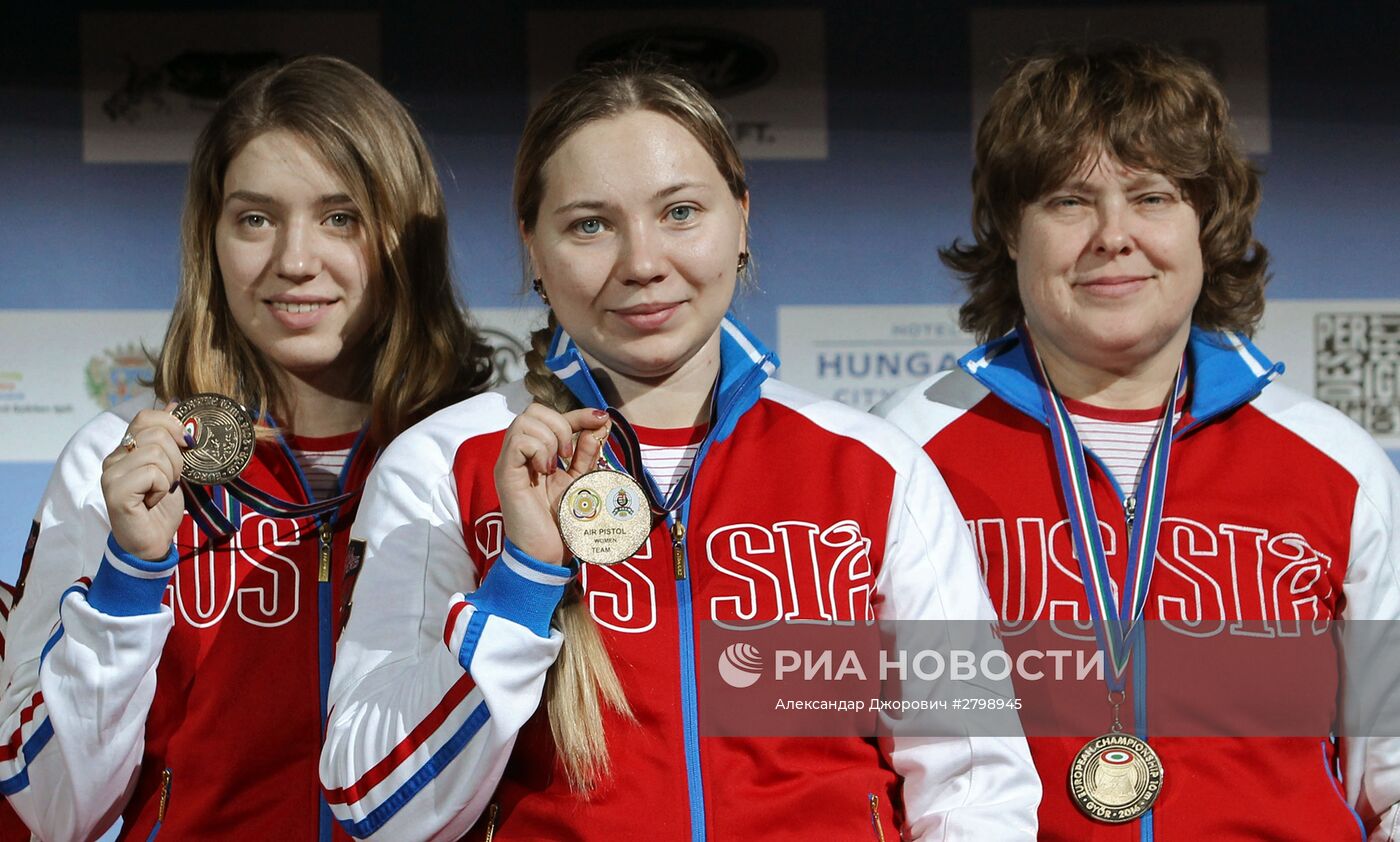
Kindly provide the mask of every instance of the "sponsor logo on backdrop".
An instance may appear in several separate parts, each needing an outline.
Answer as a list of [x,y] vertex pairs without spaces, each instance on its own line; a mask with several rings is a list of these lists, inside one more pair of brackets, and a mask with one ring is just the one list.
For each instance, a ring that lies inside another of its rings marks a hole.
[[819,159],[827,156],[824,13],[819,10],[629,10],[600,15],[594,12],[540,11],[529,15],[529,55],[531,96],[536,102],[552,84],[578,68],[594,62],[654,53],[683,68],[715,97],[745,158]]
[[928,305],[924,306],[791,306],[779,308],[779,354],[783,363],[780,373],[784,380],[812,392],[865,410],[902,388],[927,378],[938,371],[955,367],[958,358],[976,345],[973,338],[957,327],[956,305]]
[[149,358],[139,342],[129,342],[106,350],[90,359],[85,371],[88,394],[100,409],[111,408],[148,389],[144,384],[152,380],[154,371]]
[[1315,396],[1343,412],[1376,437],[1400,437],[1400,391],[1396,388],[1400,375],[1400,309],[1389,313],[1321,312],[1314,317],[1315,363]]
[[189,159],[195,138],[216,105],[238,82],[257,69],[308,54],[329,54],[343,57],[373,75],[378,72],[380,41],[377,13],[289,12],[201,12],[179,13],[126,12],[122,13],[84,13],[81,17],[83,160],[87,162],[183,162]]
[[0,461],[41,462],[53,460],[80,426],[99,412],[140,393],[153,373],[143,348],[160,348],[169,314],[161,310],[0,310],[0,413]]
[[1400,448],[1400,299],[1278,299],[1269,301],[1254,340],[1263,352],[1286,367],[1282,382],[1338,409],[1368,431],[1381,445],[1394,451]]

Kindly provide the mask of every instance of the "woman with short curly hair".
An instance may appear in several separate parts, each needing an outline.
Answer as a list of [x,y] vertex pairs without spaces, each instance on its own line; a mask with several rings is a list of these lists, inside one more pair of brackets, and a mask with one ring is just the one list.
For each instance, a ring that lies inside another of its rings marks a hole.
[[[1292,693],[1266,693],[1279,670],[1228,676],[1240,666],[1217,659],[1233,645],[1294,634],[1299,625],[1395,617],[1400,610],[1399,476],[1375,442],[1339,412],[1273,381],[1281,371],[1247,340],[1262,314],[1267,255],[1252,234],[1260,181],[1234,137],[1222,88],[1200,64],[1152,47],[1128,45],[1105,49],[1067,49],[1017,62],[998,89],[977,134],[972,243],[954,243],[941,254],[969,287],[961,322],[984,343],[946,371],[894,397],[877,409],[923,444],[943,473],[973,531],[1009,651],[1064,643],[1069,633],[1104,653],[1104,681],[1056,690],[1053,706],[1028,701],[1022,715],[1045,795],[1039,813],[1041,839],[1063,840],[1224,839],[1337,839],[1394,823],[1400,786],[1392,773],[1400,756],[1395,740],[1356,739],[1331,720],[1342,692],[1332,649],[1319,665],[1286,648]],[[1279,726],[1280,707],[1311,691],[1325,700],[1320,717]],[[1205,681],[1172,671],[1172,655],[1190,640]],[[1246,698],[1221,700],[1220,677],[1240,679],[1254,691]],[[1023,683],[1022,694],[1044,700],[1044,690]]]

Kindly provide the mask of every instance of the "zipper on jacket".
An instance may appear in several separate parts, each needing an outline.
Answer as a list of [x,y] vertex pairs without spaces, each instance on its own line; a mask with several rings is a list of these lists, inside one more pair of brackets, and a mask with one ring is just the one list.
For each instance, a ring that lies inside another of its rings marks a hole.
[[879,811],[879,796],[872,792],[868,794],[868,800],[872,825],[875,833],[875,838],[880,842],[886,842],[881,825]]
[[[334,590],[331,575],[335,516],[331,515],[325,517],[318,525],[318,541],[319,581],[316,587],[317,595],[317,656],[319,675],[319,711],[321,736],[324,741],[328,710],[328,693],[334,654],[333,594]],[[318,842],[331,842],[334,837],[335,819],[323,794],[318,800]]]
[[168,808],[172,779],[172,771],[167,767],[162,773],[162,777],[161,792],[158,806],[157,823],[163,822]]
[[157,819],[150,833],[147,838],[147,842],[155,839],[162,825],[168,809],[171,788],[172,774],[171,769],[165,768],[161,776],[161,787],[158,805]]
[[319,525],[319,582],[330,582],[331,563],[333,536],[332,526],[329,519]]
[[[673,541],[673,560],[675,564],[678,611],[682,720],[691,842],[705,842],[707,835],[705,819],[705,799],[699,750],[697,685],[695,661],[695,617],[684,540],[694,498],[692,494],[670,518]],[[732,393],[744,395],[766,374],[763,369],[771,355],[759,361],[741,379]],[[714,439],[708,436],[695,456],[692,469],[697,479]],[[732,412],[727,410],[716,417],[711,432],[727,427]]]
[[[678,545],[681,556],[678,571],[683,576],[675,581],[678,607],[679,642],[683,736],[691,842],[705,842],[707,835],[705,819],[705,799],[699,749],[697,684],[695,661],[695,619],[690,581],[685,568],[684,543]],[[684,522],[689,516],[691,500],[687,500],[673,519],[673,533],[677,526],[682,535],[685,531]]]
[[1123,501],[1126,523],[1130,535],[1135,520],[1136,506],[1137,499],[1135,494],[1129,494]]
[[686,578],[687,574],[684,543],[685,525],[678,519],[673,522],[671,529],[674,572],[676,580],[682,580]]
[[488,809],[488,815],[486,829],[483,842],[492,842],[496,828],[499,811],[499,803],[492,803]]

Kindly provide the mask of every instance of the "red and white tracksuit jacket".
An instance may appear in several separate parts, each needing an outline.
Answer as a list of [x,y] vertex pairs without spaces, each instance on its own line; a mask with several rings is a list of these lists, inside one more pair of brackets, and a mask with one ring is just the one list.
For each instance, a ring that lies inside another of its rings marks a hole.
[[[0,794],[0,842],[27,842],[30,838],[30,831],[20,820],[6,799]],[[2,661],[5,632],[10,612],[13,606],[15,591],[8,583],[0,582],[0,661]]]
[[[1039,790],[1022,737],[865,740],[852,737],[755,739],[703,736],[697,712],[697,631],[726,602],[755,600],[755,623],[784,616],[793,563],[817,565],[817,582],[868,601],[880,617],[993,619],[965,530],[936,470],[912,442],[882,421],[769,379],[774,360],[735,321],[724,321],[716,416],[710,438],[696,457],[694,490],[677,515],[686,527],[678,561],[664,520],[634,557],[616,567],[582,566],[583,589],[638,722],[604,713],[614,778],[586,801],[573,794],[557,761],[540,695],[563,638],[550,621],[572,571],[530,558],[505,541],[492,474],[507,426],[531,400],[520,384],[452,406],[406,432],[389,447],[370,479],[353,535],[367,546],[354,609],[340,642],[321,775],[334,813],[354,836],[406,840],[458,838],[508,840],[842,839],[1000,839],[1032,837]],[[560,332],[548,363],[587,405],[603,401],[576,347]],[[760,575],[735,576],[737,554]],[[788,544],[777,533],[785,528],[811,539]]]
[[[1400,478],[1386,454],[1358,426],[1328,406],[1271,382],[1280,371],[1241,336],[1194,331],[1189,344],[1189,402],[1175,429],[1156,563],[1143,618],[1171,632],[1158,643],[1171,643],[1179,632],[1231,644],[1228,635],[1284,636],[1301,621],[1400,619]],[[1159,692],[1195,699],[1208,716],[1228,713],[1211,707],[1212,678],[1197,687],[1171,688],[1144,642],[1129,662],[1128,696],[1134,729],[1159,753],[1166,774],[1160,795],[1148,816],[1119,826],[1092,822],[1070,802],[1067,785],[1071,760],[1087,739],[1107,730],[1107,704],[1097,701],[1098,732],[1029,738],[1045,794],[1039,814],[1041,838],[1057,840],[1338,839],[1392,839],[1400,814],[1400,743],[1395,739],[1333,737],[1326,725],[1304,737],[1153,736],[1153,711],[1145,700]],[[875,410],[911,434],[938,465],[971,528],[996,609],[1006,627],[1025,629],[1051,616],[1088,618],[1088,606],[1072,544],[1045,415],[1020,337],[1014,332],[964,356],[959,369],[939,374],[889,399]],[[1091,486],[1114,577],[1121,589],[1127,545],[1124,498],[1097,458],[1089,458]],[[1338,678],[1326,668],[1317,677],[1323,697],[1337,699]],[[1264,711],[1290,699],[1251,698]],[[1009,651],[1017,648],[1013,630],[1003,638]]]
[[[168,558],[153,563],[128,555],[113,543],[100,484],[101,461],[114,448],[140,405],[130,402],[85,424],[60,455],[39,509],[25,590],[10,619],[0,754],[0,790],[44,840],[84,840],[122,816],[122,838],[233,839],[330,839],[341,836],[320,795],[316,772],[354,498],[336,513],[298,520],[267,518],[229,499],[226,509],[240,531],[215,545],[185,516]],[[242,478],[286,500],[308,501],[297,461],[280,440],[260,443]],[[374,457],[374,447],[358,440],[341,478],[342,489],[361,486]]]

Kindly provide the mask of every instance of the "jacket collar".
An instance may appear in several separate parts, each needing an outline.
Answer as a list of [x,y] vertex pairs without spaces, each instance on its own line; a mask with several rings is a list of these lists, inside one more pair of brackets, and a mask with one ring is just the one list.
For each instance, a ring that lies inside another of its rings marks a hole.
[[[1187,414],[1197,423],[1206,421],[1253,399],[1284,370],[1283,364],[1272,362],[1243,335],[1233,332],[1213,332],[1192,327],[1187,350],[1191,395]],[[1023,413],[1043,423],[1047,422],[1036,379],[1018,327],[1006,335],[978,347],[959,359],[958,365],[993,393]]]
[[[762,383],[775,372],[779,362],[776,354],[769,350],[732,314],[723,319],[720,326],[720,372],[716,400],[715,424],[711,434],[714,441],[720,441],[728,436],[743,413],[757,402]],[[604,408],[608,405],[578,347],[560,326],[551,340],[546,364],[568,387],[573,394],[587,407]]]

